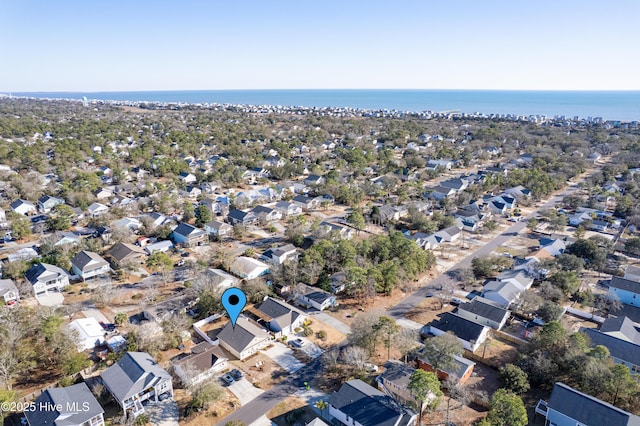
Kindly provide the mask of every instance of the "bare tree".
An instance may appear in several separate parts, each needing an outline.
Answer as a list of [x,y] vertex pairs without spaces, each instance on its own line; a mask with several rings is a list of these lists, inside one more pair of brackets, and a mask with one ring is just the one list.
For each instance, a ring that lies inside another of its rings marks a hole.
[[367,350],[361,347],[357,346],[349,346],[343,351],[342,356],[344,363],[354,367],[357,371],[362,371],[365,369],[365,365],[369,360],[369,356]]

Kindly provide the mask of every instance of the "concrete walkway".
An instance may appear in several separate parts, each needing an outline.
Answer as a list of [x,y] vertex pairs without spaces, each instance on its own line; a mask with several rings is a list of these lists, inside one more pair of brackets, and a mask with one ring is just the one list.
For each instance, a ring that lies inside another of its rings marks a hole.
[[245,405],[250,402],[258,396],[264,392],[264,390],[257,388],[245,378],[240,380],[233,383],[228,387],[231,392],[237,397],[241,405]]
[[147,406],[145,409],[150,418],[150,423],[155,426],[179,426],[179,408],[176,402],[172,400],[167,400],[154,405]]

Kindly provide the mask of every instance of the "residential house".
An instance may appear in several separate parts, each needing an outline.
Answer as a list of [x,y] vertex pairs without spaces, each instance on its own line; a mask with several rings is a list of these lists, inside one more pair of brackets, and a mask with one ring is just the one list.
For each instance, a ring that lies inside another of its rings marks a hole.
[[80,237],[76,234],[72,232],[62,231],[58,231],[53,234],[51,242],[52,242],[54,246],[63,246],[67,244],[71,245],[75,245],[80,243]]
[[282,211],[261,205],[259,205],[255,207],[251,211],[259,221],[270,222],[276,221],[282,219]]
[[640,417],[625,411],[594,397],[578,391],[563,383],[556,382],[550,396],[548,404],[541,400],[536,407],[536,413],[546,416],[545,425],[564,426],[585,426],[589,425],[626,426],[640,426]]
[[112,190],[108,188],[99,188],[93,192],[93,194],[97,200],[107,200],[114,196],[114,194]]
[[470,184],[470,180],[463,178],[453,178],[440,182],[440,186],[446,188],[451,188],[458,192],[462,191],[468,188]]
[[625,270],[624,278],[633,281],[640,282],[640,266],[636,265],[629,265]]
[[395,402],[392,398],[362,381],[357,379],[348,381],[342,385],[338,391],[330,395],[328,401],[329,414],[333,419],[333,424],[339,424],[347,426],[415,426],[417,421],[417,414]]
[[255,279],[263,275],[270,274],[269,266],[258,260],[244,256],[240,256],[234,260],[230,267],[230,272],[243,279],[250,280]]
[[147,216],[151,218],[152,222],[151,223],[152,228],[155,228],[164,224],[170,220],[164,215],[160,213],[156,212],[152,212],[147,215]]
[[136,231],[142,227],[141,221],[135,218],[127,217],[111,222],[111,228],[119,228],[125,230]]
[[441,237],[443,241],[448,242],[452,242],[456,241],[460,238],[462,234],[462,230],[458,227],[454,225],[441,230],[435,233],[435,235]]
[[297,216],[303,213],[302,208],[300,204],[284,201],[276,202],[275,209],[281,212],[284,218],[285,217]]
[[8,254],[6,258],[7,262],[25,261],[29,261],[34,259],[38,259],[40,256],[34,248],[30,247],[25,247],[20,249],[13,253]]
[[259,306],[247,309],[260,320],[259,321],[264,323],[268,331],[274,332],[278,335],[290,335],[294,333],[296,328],[301,327],[306,319],[306,316],[296,308],[283,301],[268,297]]
[[94,202],[87,208],[87,212],[90,217],[94,218],[99,217],[105,214],[109,211],[109,207],[105,205],[100,203]]
[[348,227],[329,222],[324,221],[320,223],[316,232],[320,238],[326,238],[349,239],[353,238],[354,234],[355,234],[353,229]]
[[55,196],[43,195],[37,200],[38,209],[41,213],[45,214],[50,212],[55,206],[65,203],[64,199]]
[[309,211],[318,208],[320,205],[320,200],[304,195],[296,195],[292,200],[292,202],[300,206],[303,211]]
[[35,401],[30,405],[30,409],[24,411],[24,418],[28,426],[41,426],[45,425],[60,426],[105,426],[104,411],[86,384],[82,382],[63,388],[50,388],[41,393]]
[[449,332],[453,333],[462,344],[465,349],[473,352],[484,343],[488,335],[490,329],[489,327],[467,319],[457,314],[449,312],[444,312],[439,319],[435,320],[423,327],[422,332],[423,335],[430,334],[437,336]]
[[448,379],[453,380],[460,384],[466,383],[471,376],[475,367],[476,363],[461,356],[455,354],[453,357],[454,362],[451,367],[444,368],[441,370],[435,371],[428,358],[421,352],[418,356],[416,362],[417,368],[427,371],[435,372],[440,380],[444,381]]
[[640,374],[640,333],[633,322],[627,317],[621,317],[609,318],[604,321],[599,330],[592,328],[581,328],[580,332],[584,333],[589,339],[593,347],[594,346],[602,345],[609,350],[609,354],[615,363],[623,364],[627,366],[634,375]]
[[165,240],[161,241],[157,241],[157,242],[146,245],[145,244],[144,251],[148,254],[146,255],[150,255],[157,251],[164,252],[166,252],[174,248],[174,246],[172,242],[168,240]]
[[229,236],[233,234],[233,226],[223,222],[215,220],[213,220],[205,224],[204,228],[207,233],[211,235],[215,236],[219,238],[223,238]]
[[191,353],[186,356],[172,362],[173,370],[175,374],[179,377],[183,384],[190,386],[195,385],[209,379],[214,375],[227,369],[228,365],[226,356],[220,348],[207,342],[202,342],[191,348]]
[[180,190],[179,192],[179,196],[185,198],[195,199],[202,194],[202,190],[199,187],[195,186],[187,186],[184,190]]
[[385,223],[389,221],[397,221],[408,214],[408,209],[403,206],[396,206],[385,204],[378,208],[379,212],[380,222]]
[[439,168],[442,169],[446,170],[450,170],[455,164],[455,162],[451,160],[446,160],[430,159],[427,163],[426,168],[429,170],[435,170]]
[[275,265],[281,265],[285,262],[289,260],[297,260],[298,255],[297,250],[292,244],[288,244],[283,246],[276,248],[269,249],[264,252],[260,258]]
[[95,318],[91,317],[89,318],[83,318],[77,319],[71,322],[68,327],[74,334],[73,338],[77,347],[79,353],[87,350],[92,350],[97,346],[103,345],[106,343],[105,336],[105,331],[100,324]]
[[213,284],[218,286],[218,288],[223,289],[230,287],[236,287],[240,285],[240,280],[232,275],[231,275],[220,269],[214,268],[208,268],[206,271],[206,275],[210,278]]
[[524,289],[528,289],[533,285],[534,279],[528,275],[524,271],[520,271],[509,269],[501,272],[496,278],[498,281],[507,282],[512,282],[519,285]]
[[271,342],[271,338],[270,334],[246,318],[241,317],[236,321],[235,328],[230,321],[226,325],[217,336],[221,346],[239,359],[243,360],[269,345]]
[[296,301],[297,305],[305,306],[307,309],[312,308],[322,311],[333,306],[337,306],[337,301],[335,296],[330,293],[324,291],[316,288],[305,286],[306,292],[298,297]]
[[200,205],[204,205],[211,211],[213,215],[219,215],[226,216],[229,210],[229,206],[228,197],[216,197],[215,199],[205,198],[200,201]]
[[46,294],[50,292],[60,292],[69,285],[69,276],[64,270],[56,266],[42,263],[39,263],[32,266],[25,274],[25,279],[32,285],[35,297]]
[[640,306],[640,282],[616,276],[613,276],[609,284],[608,294],[610,297],[614,297],[618,299],[624,304],[635,306]]
[[25,200],[19,199],[10,203],[10,207],[13,212],[23,215],[30,215],[35,214],[37,210],[35,204]]
[[539,241],[540,245],[539,248],[547,251],[552,257],[558,256],[563,253],[566,248],[566,243],[563,239],[549,238],[541,238]]
[[189,224],[182,222],[175,228],[171,234],[172,239],[174,243],[189,248],[204,244],[208,242],[208,235],[206,231]]
[[110,273],[110,268],[108,262],[98,254],[90,251],[83,250],[75,255],[70,262],[72,271],[75,275],[80,276],[83,280]]
[[0,279],[0,296],[5,305],[13,305],[19,301],[19,293],[18,289],[13,280],[9,279]]
[[511,281],[488,281],[483,287],[481,295],[483,297],[498,304],[506,309],[520,297],[520,295],[526,291],[521,285]]
[[126,265],[141,265],[145,263],[147,255],[145,251],[139,246],[127,243],[116,243],[107,253],[115,267],[122,267]]
[[519,186],[508,188],[504,190],[504,193],[516,198],[517,199],[529,198],[533,195],[532,194],[531,190],[527,189],[524,186],[520,185]]
[[439,186],[428,189],[425,195],[428,198],[434,199],[438,201],[447,198],[453,197],[457,192],[454,188]]
[[505,324],[511,313],[501,305],[497,303],[479,296],[477,296],[469,302],[460,304],[454,312],[458,315],[464,318],[480,324],[486,325],[496,330],[500,330]]
[[227,220],[231,225],[236,226],[234,225],[250,226],[254,225],[258,222],[258,218],[256,217],[252,211],[244,211],[237,209],[233,209],[229,211],[227,216]]
[[[411,376],[416,370],[416,369],[402,362],[394,360],[384,363],[384,372],[379,375],[376,380],[379,390],[390,396],[399,403],[406,406],[419,406],[420,402],[416,400],[413,394],[408,388]],[[436,396],[430,393],[424,405],[428,405]]]
[[6,218],[6,214],[5,210],[0,207],[0,228],[4,228],[8,226],[8,223]]
[[105,388],[120,406],[127,416],[136,417],[144,412],[143,402],[148,401],[156,403],[166,397],[173,398],[172,376],[162,368],[148,353],[140,352],[127,352],[118,362],[109,367],[100,375],[100,379]]
[[326,182],[326,178],[322,176],[311,174],[304,181],[305,185],[312,186],[317,186],[322,185]]
[[196,182],[197,180],[196,176],[194,174],[187,172],[182,172],[178,175],[178,179],[182,182],[186,184],[191,184]]

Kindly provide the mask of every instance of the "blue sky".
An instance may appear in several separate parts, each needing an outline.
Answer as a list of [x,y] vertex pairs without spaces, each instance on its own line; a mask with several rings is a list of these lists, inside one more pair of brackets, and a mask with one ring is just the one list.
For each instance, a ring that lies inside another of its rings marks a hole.
[[0,0],[0,91],[96,91],[145,90],[361,88],[587,90],[640,90],[640,57],[637,53],[637,43],[640,38],[640,1],[543,0],[531,1],[460,0],[456,1],[296,0],[197,1],[129,0]]

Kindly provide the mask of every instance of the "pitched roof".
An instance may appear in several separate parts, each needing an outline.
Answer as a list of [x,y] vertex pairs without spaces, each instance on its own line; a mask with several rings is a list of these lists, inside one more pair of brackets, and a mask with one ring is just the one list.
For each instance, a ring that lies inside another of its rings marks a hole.
[[101,374],[101,378],[110,391],[119,401],[123,401],[155,385],[165,379],[171,380],[170,374],[160,367],[152,357],[148,353],[140,352],[127,352],[117,363],[109,367]]
[[33,406],[35,410],[26,410],[24,414],[30,425],[53,425],[57,426],[78,425],[84,424],[94,417],[104,412],[101,406],[84,382],[63,388],[51,388],[42,393],[35,401]]
[[485,328],[483,325],[463,318],[456,314],[449,312],[445,312],[440,317],[440,319],[432,321],[430,326],[445,332],[451,332],[459,338],[468,342],[473,341],[471,340],[477,341]]
[[13,291],[18,291],[17,287],[12,279],[1,279],[0,282],[0,296],[4,296],[7,293]]
[[206,233],[205,231],[192,225],[182,222],[172,232],[188,237],[196,237]]
[[409,384],[410,378],[412,374],[416,369],[402,362],[393,360],[394,361],[387,361],[384,365],[385,371],[378,376],[390,382],[392,382],[396,385],[401,389],[407,389]]
[[264,315],[264,319],[269,322],[274,321],[282,328],[290,326],[297,319],[304,314],[284,301],[280,301],[270,297],[268,297],[264,302],[257,307],[257,310]]
[[120,262],[129,258],[135,258],[146,255],[146,252],[140,247],[132,244],[126,243],[118,243],[111,248],[108,253],[115,261]]
[[[457,355],[452,355],[455,363],[451,368],[443,368],[442,371],[450,376],[454,376],[460,378],[464,376],[468,369],[474,367],[476,363],[461,356]],[[427,364],[431,365],[429,360],[424,354],[420,354],[420,359]]]
[[502,322],[509,313],[509,311],[497,303],[479,296],[477,296],[469,302],[465,303],[459,305],[456,311],[461,310],[465,311],[498,323]]
[[634,415],[626,412],[614,406],[596,398],[578,391],[558,381],[554,386],[548,403],[548,407],[568,417],[586,425],[629,426],[636,426],[640,425],[640,417]]
[[582,328],[579,330],[589,337],[593,346],[601,345],[607,347],[611,356],[618,359],[640,366],[640,345],[634,342],[626,340],[616,335],[612,335],[607,333],[603,333],[597,330],[590,328]]
[[408,424],[410,420],[414,418],[415,414],[405,409],[397,403],[390,397],[360,380],[351,380],[343,384],[340,389],[329,397],[329,403],[337,409],[360,424],[371,426],[398,426]]
[[239,353],[258,342],[269,338],[271,336],[265,331],[245,318],[239,318],[234,328],[230,321],[218,334],[218,338]]
[[81,251],[74,256],[71,260],[71,264],[75,266],[83,272],[90,264],[94,268],[100,266],[109,265],[101,256],[96,253],[88,251]]
[[615,336],[617,337],[634,343],[640,345],[640,332],[633,322],[627,317],[619,317],[609,318],[604,321],[600,328],[600,332]]
[[206,341],[192,347],[191,354],[177,361],[173,362],[174,366],[179,366],[183,367],[188,365],[189,367],[194,369],[196,373],[200,374],[206,372],[212,368],[218,361],[222,361],[227,359],[220,347],[212,345]]
[[640,283],[632,280],[616,276],[613,276],[609,285],[610,288],[615,288],[627,291],[634,293],[640,293]]
[[68,276],[64,270],[54,265],[47,264],[43,263],[38,263],[30,268],[25,274],[25,278],[32,284],[33,284],[41,280],[46,281],[54,280],[62,276]]

